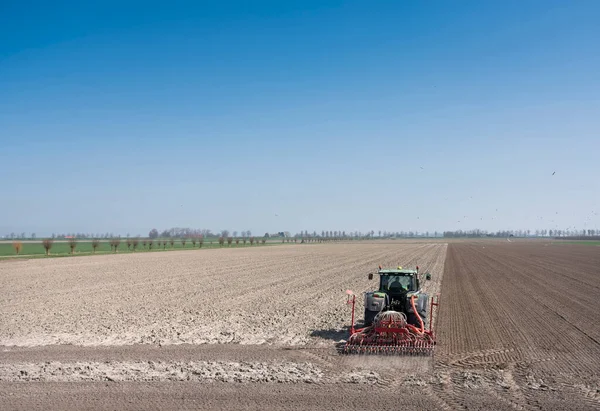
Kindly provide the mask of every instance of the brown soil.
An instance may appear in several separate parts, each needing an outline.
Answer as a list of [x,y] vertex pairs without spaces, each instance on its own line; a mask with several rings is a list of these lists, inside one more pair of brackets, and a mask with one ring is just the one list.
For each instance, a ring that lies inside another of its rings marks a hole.
[[[227,250],[99,257],[19,262],[0,267],[0,329],[0,403],[0,409],[80,409],[84,408],[171,409],[364,409],[376,407],[394,409],[600,409],[599,371],[599,275],[600,257],[595,247],[491,242],[451,243],[446,254],[446,244],[403,243],[296,246],[249,250]],[[386,266],[417,264],[434,275],[426,287],[430,293],[438,292],[442,283],[442,303],[438,321],[438,347],[435,358],[340,356],[334,346],[347,335],[349,308],[344,304],[347,287],[359,294],[375,286],[365,275],[380,263]],[[47,345],[57,342],[75,345]],[[221,333],[233,330],[233,336]]]
[[[486,390],[497,400],[515,407],[551,409],[600,409],[600,252],[594,247],[521,242],[517,244],[480,242],[467,244],[450,244],[448,250],[443,285],[443,295],[439,318],[438,347],[436,358],[436,372],[461,369],[473,375],[479,375],[481,383],[495,388]],[[464,392],[464,383],[450,378],[441,394]],[[477,404],[479,399],[470,398]]]

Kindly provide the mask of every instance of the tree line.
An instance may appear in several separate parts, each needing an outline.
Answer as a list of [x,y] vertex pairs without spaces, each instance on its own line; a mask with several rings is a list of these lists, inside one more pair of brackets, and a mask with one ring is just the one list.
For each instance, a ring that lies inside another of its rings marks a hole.
[[443,238],[467,238],[492,237],[501,238],[512,237],[535,238],[541,237],[544,238],[554,238],[589,239],[593,237],[600,236],[600,230],[594,229],[583,229],[579,230],[575,229],[568,229],[564,230],[558,229],[552,230],[552,229],[524,230],[499,230],[495,232],[489,232],[485,230],[473,229],[475,230],[469,230],[443,231]]

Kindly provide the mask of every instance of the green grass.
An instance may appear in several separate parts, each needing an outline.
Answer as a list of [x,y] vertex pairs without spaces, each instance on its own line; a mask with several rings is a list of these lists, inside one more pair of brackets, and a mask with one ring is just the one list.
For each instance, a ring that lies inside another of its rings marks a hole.
[[[41,241],[36,242],[23,242],[20,255],[34,257],[45,257],[45,250]],[[163,249],[162,240],[160,247],[157,247],[157,241],[155,240],[152,250],[144,249],[142,241],[140,241],[136,252],[161,252],[173,250],[180,250],[184,249],[180,241],[176,240],[172,249],[170,244],[167,240],[166,250]],[[49,257],[59,257],[70,256],[70,248],[68,242],[53,242]],[[235,245],[235,240],[229,247],[226,242],[223,247],[220,247],[217,239],[212,240],[205,240],[201,249],[212,248],[232,248],[251,247],[249,241],[244,246],[241,240],[239,245]],[[75,250],[75,256],[80,255],[89,255],[93,254],[92,241],[78,241]],[[16,256],[16,253],[10,240],[5,242],[0,242],[0,257],[7,257]],[[106,254],[111,253],[110,245],[108,240],[101,240],[97,249],[96,254]],[[127,248],[126,239],[121,239],[121,243],[118,248],[118,253],[133,253],[133,246],[130,251]],[[264,244],[260,243],[258,246],[263,246],[281,244],[281,240],[272,239]],[[185,250],[199,249],[198,242],[194,248],[191,241],[186,241]],[[257,247],[256,242],[252,247]]]

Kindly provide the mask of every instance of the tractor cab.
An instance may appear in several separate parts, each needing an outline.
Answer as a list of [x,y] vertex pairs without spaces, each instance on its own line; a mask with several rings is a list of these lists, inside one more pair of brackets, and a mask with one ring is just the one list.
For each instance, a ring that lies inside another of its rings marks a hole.
[[402,270],[382,270],[378,273],[380,276],[380,281],[379,290],[391,294],[396,294],[411,291],[417,291],[419,288],[418,280],[416,271]]
[[[396,269],[382,269],[381,266],[377,273],[380,277],[379,288],[375,291],[365,293],[365,325],[370,325],[378,313],[384,311],[393,311],[400,312],[405,314],[409,323],[415,325],[419,325],[420,321],[416,316],[420,315],[422,319],[426,319],[426,315],[428,296],[422,292],[420,283],[418,266],[415,270],[403,269],[399,267]],[[411,299],[414,295],[418,315],[412,307]],[[431,279],[430,274],[426,273],[425,279]],[[369,273],[369,279],[373,279],[373,273]]]
[[[381,269],[377,272],[380,277],[380,282],[378,291],[388,294],[397,294],[406,293],[412,291],[414,292],[420,290],[418,274],[418,270],[404,270],[399,268],[397,269]],[[369,274],[369,279],[373,279],[373,274]]]

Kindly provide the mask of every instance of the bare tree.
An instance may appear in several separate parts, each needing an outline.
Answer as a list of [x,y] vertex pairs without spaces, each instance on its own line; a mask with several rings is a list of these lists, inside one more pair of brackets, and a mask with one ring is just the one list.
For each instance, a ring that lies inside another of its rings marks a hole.
[[100,243],[101,242],[97,239],[93,239],[91,244],[93,249],[93,253],[95,254],[98,247]]
[[250,237],[249,242],[250,240],[250,245],[253,245],[255,240],[254,237]]
[[46,255],[50,255],[50,251],[53,245],[53,240],[51,239],[44,239],[42,243],[46,253]]
[[223,236],[222,236],[220,237],[219,237],[218,241],[220,246],[223,246],[224,245],[224,241],[225,241]]
[[262,241],[263,246],[266,242],[266,238],[263,238]]
[[149,239],[148,242],[148,249],[150,250],[152,249],[154,240],[153,239]]
[[19,255],[22,249],[23,244],[22,243],[21,241],[14,241],[12,244],[13,247],[17,255]]
[[137,249],[139,244],[139,238],[135,237],[136,238],[133,238],[132,242],[132,246],[134,253]]
[[129,238],[127,238],[126,243],[128,250],[129,251],[131,250],[132,242],[133,244],[133,239]]
[[182,248],[186,248],[185,247],[187,240],[185,237],[181,239]]
[[143,239],[142,242],[143,248],[146,249],[148,241],[145,239]]
[[167,241],[165,238],[162,242],[163,246],[163,250],[166,250],[167,242]]
[[75,238],[70,238],[69,241],[68,241],[72,256],[74,253],[74,251],[76,247],[77,243]]
[[[110,249],[117,253],[119,252],[119,246],[121,243],[121,239],[119,238],[114,238],[110,240]],[[135,239],[133,243],[133,245],[134,251],[137,246],[137,239]]]
[[227,240],[228,246],[231,246],[233,239],[232,237],[227,237]]
[[175,240],[174,238],[170,238],[169,242],[171,246],[171,248],[174,248]]
[[236,245],[239,245],[240,240],[241,239],[237,238],[235,240]]
[[243,244],[246,245],[247,239],[246,237],[243,237]]
[[198,241],[199,245],[199,248],[202,248],[204,241],[204,237],[201,236]]
[[233,237],[237,237],[238,233],[237,231],[233,231],[232,233]]
[[194,235],[191,239],[192,244],[194,248],[195,248],[197,241],[197,237],[195,236]]

